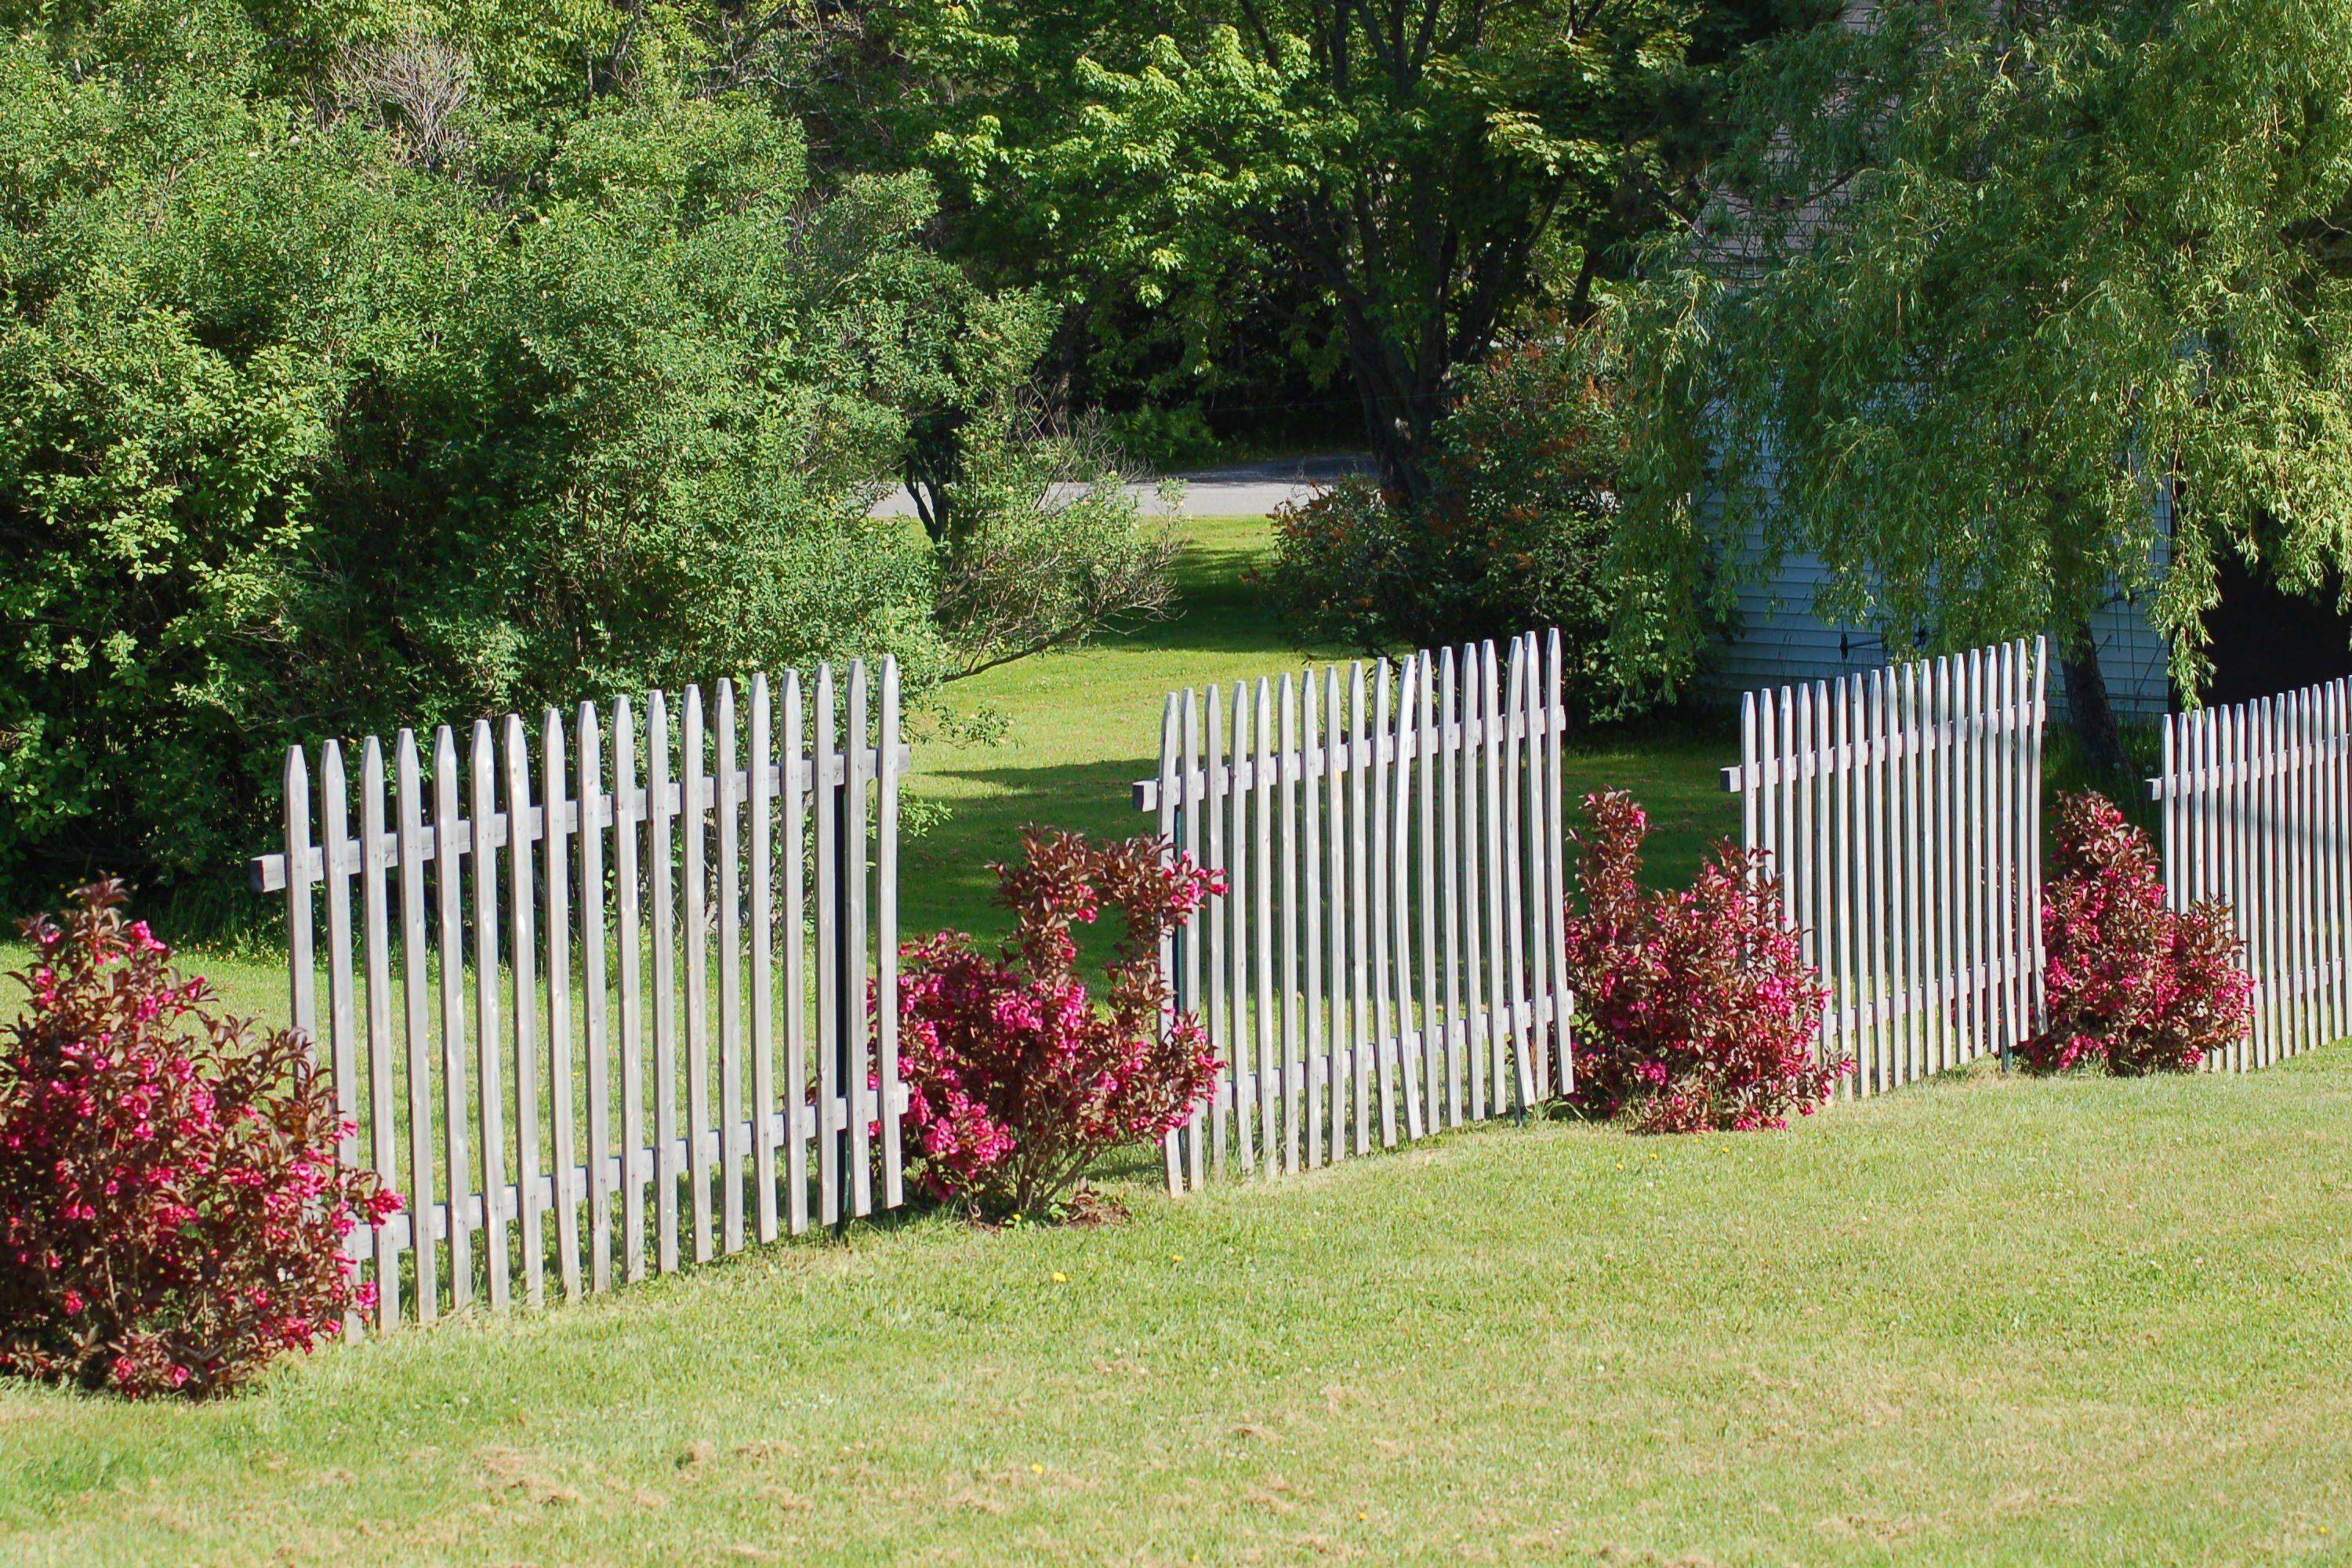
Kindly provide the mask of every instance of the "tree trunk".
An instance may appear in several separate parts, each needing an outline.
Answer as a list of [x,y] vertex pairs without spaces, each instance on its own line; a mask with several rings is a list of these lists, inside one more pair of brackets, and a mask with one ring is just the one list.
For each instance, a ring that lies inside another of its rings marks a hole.
[[2111,784],[2128,774],[2128,763],[2099,660],[2095,640],[2086,618],[2061,629],[2058,638],[2060,665],[2063,679],[2070,721],[2091,771]]

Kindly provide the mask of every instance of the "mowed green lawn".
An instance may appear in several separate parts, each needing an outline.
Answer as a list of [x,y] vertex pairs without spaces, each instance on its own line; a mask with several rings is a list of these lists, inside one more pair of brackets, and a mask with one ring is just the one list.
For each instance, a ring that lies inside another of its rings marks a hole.
[[[452,1321],[286,1363],[241,1398],[197,1409],[0,1386],[0,1563],[2098,1563],[2352,1562],[2352,1049],[2242,1079],[2038,1083],[1977,1070],[1831,1110],[1782,1134],[1646,1141],[1581,1124],[1500,1125],[1261,1186],[1236,1183],[1171,1203],[1133,1160],[1112,1178],[1132,1218],[1106,1229],[982,1232],[932,1215],[785,1246],[539,1316]],[[955,696],[1003,712],[1009,739],[992,750],[924,749],[922,784],[957,815],[908,850],[908,925],[1000,929],[984,869],[1024,821],[1133,832],[1126,784],[1150,770],[1165,689],[1296,665],[1239,579],[1263,524],[1197,524],[1183,615],[1136,636],[992,673]],[[1732,816],[1713,779],[1727,744],[1680,734],[1584,747],[1572,783],[1631,786],[1661,821],[1658,871],[1679,879]],[[202,958],[241,1006],[280,1015],[284,980],[273,962]]]
[[142,1406],[17,1388],[0,1393],[0,1563],[2324,1563],[2352,1555],[2352,1057],[2341,1048],[2248,1078],[2038,1083],[1977,1072],[1832,1110],[1783,1134],[1646,1141],[1581,1124],[1501,1125],[1265,1185],[1230,1184],[1174,1203],[1136,1189],[1123,1226],[988,1234],[934,1217],[856,1233],[848,1243],[788,1246],[573,1309],[403,1334],[289,1364],[250,1394],[214,1407]]

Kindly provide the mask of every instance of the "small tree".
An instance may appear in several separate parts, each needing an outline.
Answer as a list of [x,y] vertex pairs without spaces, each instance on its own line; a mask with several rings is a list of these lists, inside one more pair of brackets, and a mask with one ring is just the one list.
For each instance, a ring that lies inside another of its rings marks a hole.
[[2029,1068],[2055,1072],[2098,1061],[2117,1075],[2193,1070],[2207,1056],[2242,1036],[2250,1024],[2252,978],[2237,963],[2239,943],[2228,905],[2209,900],[2182,914],[2167,909],[2155,856],[2145,836],[2106,797],[2089,792],[2062,795],[2055,830],[2055,850],[2043,908],[2047,1025],[2020,1053]]
[[373,1305],[373,1286],[358,1283],[343,1241],[357,1223],[383,1224],[402,1204],[371,1174],[341,1167],[334,1145],[348,1131],[302,1038],[284,1029],[257,1036],[251,1020],[216,1013],[208,982],[166,969],[167,948],[141,922],[123,924],[121,884],[111,879],[83,888],[68,930],[40,917],[21,925],[37,953],[34,967],[17,975],[32,1003],[0,1044],[0,1371],[143,1394],[217,1395],[252,1378],[275,1356],[337,1333],[346,1312]]
[[1760,856],[1721,843],[1689,889],[1664,894],[1636,886],[1647,816],[1630,795],[1611,790],[1585,796],[1577,882],[1584,908],[1568,910],[1567,946],[1581,1030],[1577,1047],[1577,1102],[1602,1116],[1624,1116],[1639,1132],[1779,1128],[1790,1111],[1808,1116],[1828,1095],[1852,1063],[1820,1064],[1812,1058],[1825,995],[1795,933],[1781,922],[1779,888]]
[[[1197,1016],[1168,1014],[1169,995],[1156,960],[1159,941],[1223,883],[1182,856],[1165,864],[1161,842],[1147,836],[1105,846],[1074,833],[1024,830],[1022,865],[997,864],[998,902],[1016,914],[1015,938],[992,957],[981,952],[968,934],[948,931],[902,949],[900,1065],[909,1093],[908,1117],[920,1142],[922,1179],[934,1194],[992,1214],[1045,1212],[1062,1201],[1100,1154],[1122,1143],[1155,1139],[1181,1124],[1213,1083],[1216,1068]],[[1122,920],[1108,967],[1107,1007],[1097,1011],[1077,974],[1074,925],[1093,923],[1106,904]]]

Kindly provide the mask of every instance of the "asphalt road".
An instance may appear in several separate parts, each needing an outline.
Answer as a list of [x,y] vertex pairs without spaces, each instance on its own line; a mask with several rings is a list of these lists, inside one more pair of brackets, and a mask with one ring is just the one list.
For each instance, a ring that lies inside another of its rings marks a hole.
[[[1307,499],[1318,489],[1349,474],[1372,471],[1369,455],[1349,453],[1282,458],[1199,469],[1171,476],[1184,482],[1178,514],[1199,516],[1255,516],[1268,514],[1280,505]],[[902,489],[894,492],[874,509],[877,516],[907,516],[914,511],[911,498]],[[1139,498],[1148,514],[1157,515],[1161,510],[1156,483],[1139,483],[1127,487]]]

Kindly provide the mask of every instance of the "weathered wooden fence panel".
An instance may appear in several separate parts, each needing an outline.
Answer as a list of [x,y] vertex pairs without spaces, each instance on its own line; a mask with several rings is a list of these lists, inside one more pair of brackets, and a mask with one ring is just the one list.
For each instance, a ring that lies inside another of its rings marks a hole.
[[2341,680],[2234,705],[2167,716],[2163,726],[2159,775],[2147,783],[2160,811],[2164,879],[2170,906],[2180,910],[2210,900],[2228,902],[2243,945],[2242,958],[2254,980],[2252,1033],[2207,1060],[2208,1069],[2240,1071],[2270,1064],[2346,1034],[2352,1013],[2352,871],[2347,871],[2347,815],[2352,815],[2352,681]]
[[1167,1181],[1178,1193],[1232,1169],[1268,1175],[1318,1165],[1519,1108],[1572,1086],[1563,909],[1561,649],[1557,633],[1514,639],[1505,659],[1492,643],[1352,667],[1170,696],[1158,775],[1135,786],[1138,808],[1154,814],[1162,836],[1229,880],[1161,949],[1175,1008],[1201,1013],[1223,1070],[1215,1091],[1166,1143]]
[[2045,702],[2045,648],[2039,637],[1858,674],[1837,681],[1748,694],[1741,706],[1741,763],[1724,772],[1724,787],[1742,795],[1743,844],[1766,852],[1788,915],[1829,991],[1816,1058],[1856,1064],[1842,1092],[1867,1096],[2017,1044],[2030,1036],[2042,1007],[2040,807]]
[[[871,1211],[900,1203],[903,1093],[895,1054],[898,784],[906,767],[895,662],[866,669],[751,680],[746,739],[732,683],[684,691],[675,737],[669,693],[598,709],[546,710],[535,739],[519,714],[473,726],[461,787],[460,738],[446,726],[432,737],[429,771],[416,735],[402,730],[387,749],[375,736],[361,741],[357,836],[343,746],[326,742],[315,785],[301,747],[285,759],[285,849],[252,863],[256,887],[286,895],[293,1025],[317,1042],[354,1131],[341,1151],[407,1196],[407,1211],[352,1249],[378,1292],[377,1328],[468,1306],[543,1302],[551,1277],[567,1300],[646,1274],[695,1260]],[[323,1030],[315,990],[322,957],[329,993]],[[877,986],[878,1029],[867,1026],[868,964]]]

